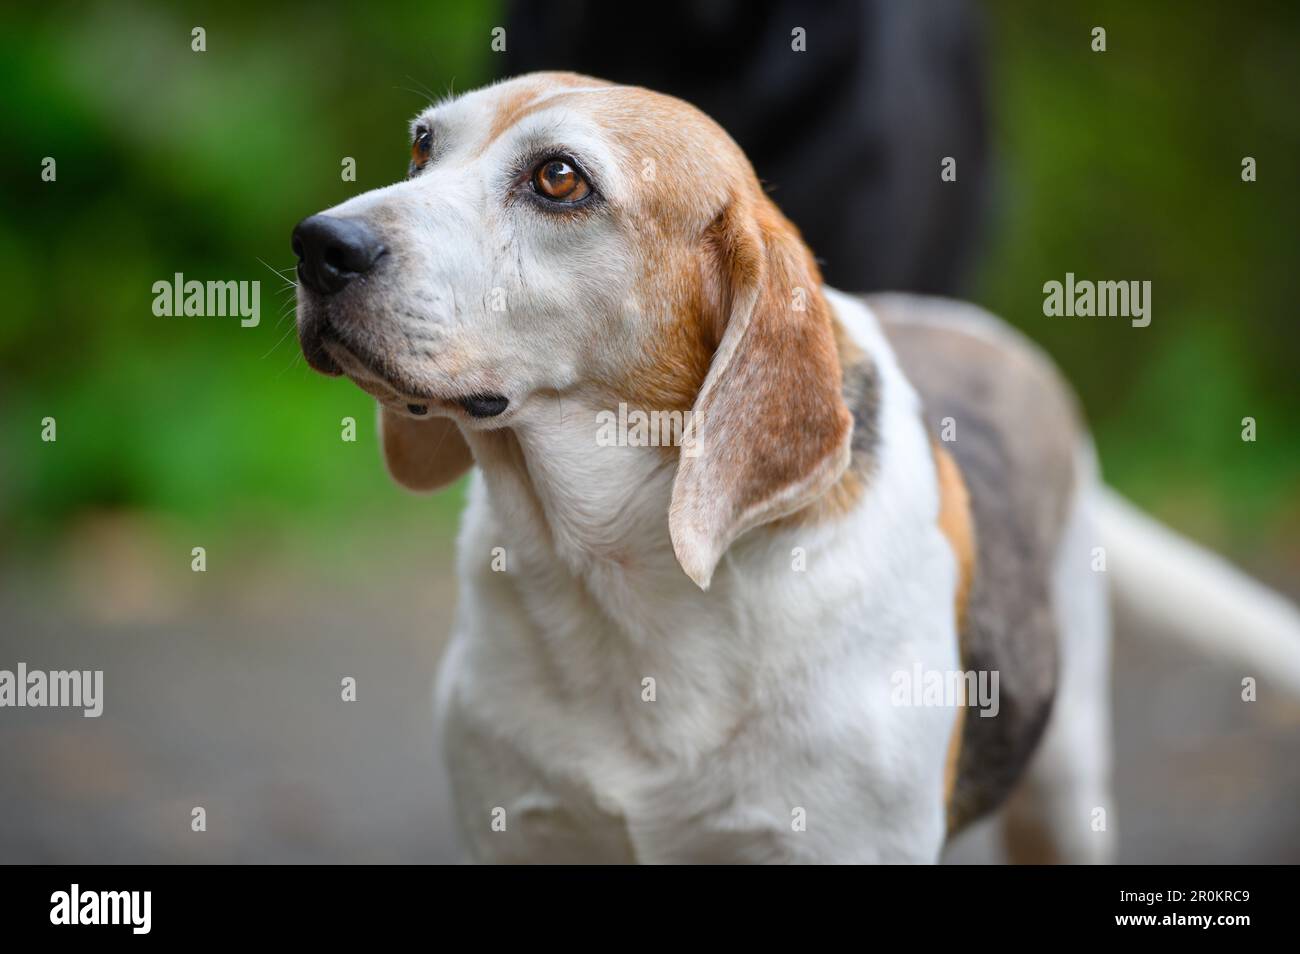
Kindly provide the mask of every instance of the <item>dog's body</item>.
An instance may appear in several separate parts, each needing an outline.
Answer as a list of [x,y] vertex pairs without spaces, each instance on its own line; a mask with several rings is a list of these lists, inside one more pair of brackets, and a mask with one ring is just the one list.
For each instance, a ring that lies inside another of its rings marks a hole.
[[[985,634],[979,662],[1000,674],[1001,712],[988,720],[946,705],[896,705],[894,674],[976,669],[961,658],[956,622],[957,561],[939,526],[940,495],[925,413],[870,309],[852,298],[831,294],[838,318],[875,372],[877,384],[857,428],[877,435],[863,461],[867,488],[850,510],[831,519],[792,520],[736,541],[707,592],[701,592],[677,567],[665,520],[675,469],[656,448],[628,448],[591,460],[597,409],[568,406],[540,436],[471,438],[477,459],[523,458],[545,446],[548,466],[527,480],[515,469],[488,464],[474,477],[460,543],[461,607],[439,686],[443,737],[462,825],[477,858],[497,860],[672,861],[933,861],[947,835],[945,777],[954,730],[966,736],[953,799],[962,822],[1000,802],[1034,747],[1053,698],[1057,626],[1047,592],[1040,607],[1015,605],[1013,591],[985,593],[985,574],[975,572],[972,599],[982,613],[1026,609],[1029,616]],[[1073,554],[1060,545],[1076,497],[1093,477],[1081,459],[1079,483],[1048,505],[1059,522],[1046,537],[1004,552],[1003,581],[1051,587],[1054,576],[1086,600],[1101,601],[1102,578],[1088,569],[1088,533],[1076,531]],[[962,416],[956,447],[1002,444],[1023,421]],[[1105,749],[1082,755],[1099,769],[1080,804],[1105,804]],[[1105,666],[1096,666],[1082,694],[1098,698],[1087,718],[1105,718]],[[954,332],[917,323],[896,325],[895,334],[946,335]],[[1102,616],[1085,635],[1104,659],[1106,633]],[[1008,656],[1010,632],[1025,638],[1030,662]],[[1017,479],[1003,470],[977,486],[981,493]],[[497,547],[509,554],[504,573],[491,568]],[[493,810],[504,809],[505,831],[492,827]],[[558,540],[548,528],[560,524],[569,538]],[[1105,747],[1104,726],[1096,726],[1095,744]],[[1077,447],[1075,431],[1057,438]],[[616,553],[592,561],[593,549]]]
[[[443,485],[476,463],[459,545],[460,605],[438,686],[439,722],[462,831],[476,859],[513,861],[934,861],[951,832],[1002,803],[1019,783],[1009,817],[1039,858],[1098,861],[1110,855],[1106,587],[1093,513],[1104,505],[1088,440],[1067,390],[1044,358],[1006,327],[968,305],[892,295],[863,301],[822,288],[813,260],[723,133],[688,106],[662,96],[563,74],[538,74],[465,95],[417,119],[411,181],[367,194],[300,225],[300,333],[309,361],[326,373],[346,372],[380,400],[386,460],[398,481],[420,490]],[[603,416],[618,407],[692,413],[691,448],[602,442]],[[992,709],[906,685],[965,671],[998,676]]]

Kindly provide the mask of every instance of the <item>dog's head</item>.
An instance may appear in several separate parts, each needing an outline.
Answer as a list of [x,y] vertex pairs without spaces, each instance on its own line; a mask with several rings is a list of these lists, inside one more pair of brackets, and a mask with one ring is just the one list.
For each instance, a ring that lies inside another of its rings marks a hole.
[[464,95],[426,110],[411,125],[411,162],[407,181],[361,195],[298,224],[292,241],[299,260],[298,331],[309,364],[327,374],[345,373],[380,401],[386,460],[396,480],[413,489],[431,489],[455,478],[473,462],[461,431],[526,426],[540,414],[554,414],[556,395],[581,397],[588,406],[691,412],[699,454],[679,458],[669,514],[673,545],[684,570],[703,587],[730,541],[750,527],[794,511],[835,483],[847,463],[851,419],[841,397],[836,341],[817,266],[795,230],[765,195],[745,157],[725,133],[699,111],[671,97],[569,74],[533,74]]

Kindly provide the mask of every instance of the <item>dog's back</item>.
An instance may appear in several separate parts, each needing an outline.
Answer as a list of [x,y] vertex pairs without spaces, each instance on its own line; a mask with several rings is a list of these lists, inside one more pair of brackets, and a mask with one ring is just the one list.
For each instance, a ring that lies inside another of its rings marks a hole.
[[1058,616],[1052,600],[1052,581],[1075,487],[1081,424],[1073,396],[1056,370],[1036,348],[998,320],[973,306],[936,298],[888,294],[864,298],[877,315],[902,368],[921,397],[926,428],[957,461],[967,486],[975,527],[977,555],[961,638],[962,662],[966,670],[999,672],[1000,711],[996,718],[965,718],[950,814],[954,829],[996,807],[1008,795],[1034,752],[1050,714],[1058,680]]

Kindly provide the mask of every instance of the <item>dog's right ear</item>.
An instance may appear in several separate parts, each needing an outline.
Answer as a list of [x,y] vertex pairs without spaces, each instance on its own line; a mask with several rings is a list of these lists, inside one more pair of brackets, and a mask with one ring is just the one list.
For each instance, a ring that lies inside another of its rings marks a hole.
[[409,490],[422,492],[431,491],[450,484],[468,470],[473,464],[473,456],[456,423],[448,417],[409,418],[380,407],[381,442],[387,468],[396,482]]

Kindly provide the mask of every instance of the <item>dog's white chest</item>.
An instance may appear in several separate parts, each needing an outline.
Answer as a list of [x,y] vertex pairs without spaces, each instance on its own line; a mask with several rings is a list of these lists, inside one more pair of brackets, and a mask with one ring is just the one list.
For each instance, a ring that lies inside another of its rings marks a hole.
[[[951,708],[901,708],[891,701],[891,673],[920,664],[940,671],[956,667],[956,643],[949,600],[933,600],[915,585],[900,591],[885,570],[952,592],[952,559],[938,533],[919,533],[885,565],[857,526],[803,531],[798,540],[737,546],[709,594],[652,576],[625,590],[612,577],[597,598],[561,573],[534,579],[525,562],[517,579],[464,566],[460,623],[440,678],[441,735],[454,782],[460,824],[474,856],[484,861],[932,861],[943,838],[942,761],[953,719]],[[492,523],[477,494],[466,517],[463,552],[489,552]],[[835,560],[856,570],[807,580],[786,557],[799,544],[809,560]],[[615,611],[650,622],[633,636],[610,620]]]
[[[864,316],[850,324],[875,356],[880,373],[879,455],[866,490],[854,506],[832,519],[770,527],[737,539],[727,551],[706,593],[676,563],[666,521],[671,478],[646,455],[605,453],[594,467],[584,455],[525,446],[536,496],[501,476],[474,479],[460,541],[461,594],[455,633],[439,679],[440,725],[462,833],[473,856],[485,861],[809,862],[934,861],[944,839],[944,763],[956,713],[949,706],[901,706],[893,694],[894,673],[958,668],[954,607],[957,573],[953,553],[937,525],[938,493],[931,452],[913,394]],[[487,558],[504,540],[510,544],[509,572],[491,572]],[[600,491],[578,496],[571,488],[586,481]]]

